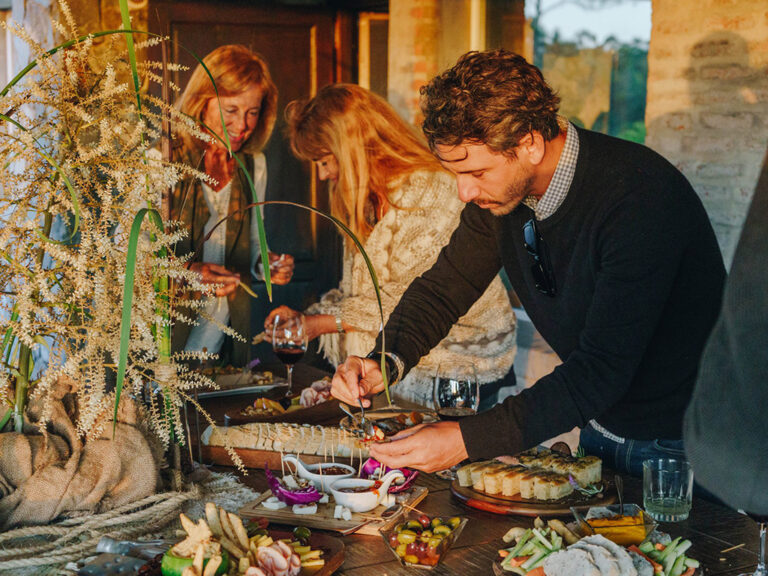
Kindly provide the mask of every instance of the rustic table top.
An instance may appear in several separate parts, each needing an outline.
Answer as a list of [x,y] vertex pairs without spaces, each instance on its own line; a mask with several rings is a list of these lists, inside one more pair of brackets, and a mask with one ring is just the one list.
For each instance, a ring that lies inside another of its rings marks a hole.
[[[694,497],[692,510],[688,520],[677,523],[662,523],[659,528],[675,537],[680,536],[690,539],[693,544],[688,555],[700,561],[706,576],[736,576],[742,573],[754,571],[759,547],[757,523],[747,517],[716,503]],[[470,508],[462,504],[451,494],[450,483],[431,474],[421,474],[416,483],[429,488],[429,495],[418,507],[430,516],[467,516],[469,520],[463,532],[446,557],[432,573],[436,575],[458,575],[467,576],[492,574],[492,564],[497,557],[497,551],[505,546],[501,537],[513,526],[532,527],[532,518],[517,516],[503,516]],[[350,535],[342,538],[346,547],[344,563],[337,574],[352,576],[412,575],[419,570],[402,567],[395,559],[383,539],[377,536]],[[642,481],[627,475],[624,479],[625,502],[642,504]],[[260,491],[266,490],[266,481],[262,470],[250,470],[242,482]],[[294,375],[298,380],[310,382],[323,373],[298,363]],[[210,405],[211,412],[216,412],[220,406]],[[217,470],[233,470],[216,465]],[[735,546],[739,547],[729,551],[724,551]]]

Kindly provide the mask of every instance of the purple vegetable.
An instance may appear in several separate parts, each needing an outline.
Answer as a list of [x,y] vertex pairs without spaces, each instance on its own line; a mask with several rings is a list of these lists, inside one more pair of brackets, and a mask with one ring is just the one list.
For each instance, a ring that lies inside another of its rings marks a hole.
[[[398,470],[403,473],[405,480],[399,484],[392,483],[389,488],[388,493],[392,494],[401,492],[407,489],[412,485],[419,473],[418,471],[408,468],[399,468]],[[373,458],[368,458],[362,466],[362,476],[363,478],[376,480],[375,471],[379,468],[383,466],[384,469],[382,475],[387,473],[392,469],[382,464]]]
[[271,472],[269,468],[265,464],[265,473],[268,484],[273,494],[281,501],[289,505],[299,504],[303,505],[318,501],[323,496],[312,486],[292,490],[285,488],[275,476]]

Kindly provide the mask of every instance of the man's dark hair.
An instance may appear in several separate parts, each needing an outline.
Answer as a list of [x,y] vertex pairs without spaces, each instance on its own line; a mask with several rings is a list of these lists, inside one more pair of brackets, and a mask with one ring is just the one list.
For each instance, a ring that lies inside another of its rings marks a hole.
[[424,119],[422,128],[430,146],[433,150],[437,144],[457,145],[464,141],[483,143],[494,151],[514,156],[514,149],[525,135],[536,130],[549,142],[560,133],[557,115],[560,99],[545,81],[539,69],[527,62],[523,57],[506,50],[499,49],[485,52],[469,52],[461,57],[453,67],[434,78],[420,90]]

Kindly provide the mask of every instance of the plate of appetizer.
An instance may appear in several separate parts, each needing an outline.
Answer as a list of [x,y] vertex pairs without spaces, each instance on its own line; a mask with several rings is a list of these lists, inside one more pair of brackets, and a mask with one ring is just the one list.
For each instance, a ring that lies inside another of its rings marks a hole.
[[451,483],[451,491],[459,500],[472,507],[495,513],[546,517],[570,515],[572,506],[584,507],[613,504],[617,496],[612,482],[602,477],[602,463],[599,458],[588,456],[580,458],[543,448],[536,448],[524,452],[503,462],[498,460],[475,462],[462,467],[457,472],[457,479]]
[[[639,543],[626,546],[615,541],[617,535],[621,540],[629,534],[634,538],[638,533],[622,530],[582,535],[576,524],[565,525],[561,520],[550,520],[545,523],[540,517],[535,519],[533,528],[513,527],[502,537],[506,548],[499,549],[499,556],[493,564],[494,575],[499,576],[514,574],[526,576],[697,576],[701,573],[700,562],[688,556],[692,542],[681,538],[672,539],[666,534],[654,530]],[[629,513],[621,516],[595,516],[603,519],[610,518],[623,525],[630,519],[630,514],[640,509],[633,508]],[[644,520],[641,513],[639,519]]]
[[355,433],[365,434],[368,441],[381,441],[411,427],[424,423],[436,422],[438,418],[435,411],[426,409],[408,410],[394,407],[369,411],[365,412],[365,418],[373,423],[373,434],[367,434],[361,430],[359,419],[346,416],[340,421],[340,428]]
[[229,425],[235,425],[253,422],[284,422],[317,423],[334,418],[340,412],[339,401],[330,396],[330,377],[326,377],[313,383],[298,394],[291,396],[282,396],[282,390],[245,399],[241,402],[235,403],[225,414],[225,422]]
[[337,539],[323,534],[315,534],[305,527],[298,527],[292,531],[267,530],[265,521],[243,523],[240,516],[220,508],[209,502],[205,508],[205,516],[195,522],[182,513],[179,517],[187,537],[171,547],[158,562],[152,561],[142,568],[141,574],[147,576],[217,576],[230,573],[236,573],[251,576],[328,576],[338,569],[344,561],[344,544]]

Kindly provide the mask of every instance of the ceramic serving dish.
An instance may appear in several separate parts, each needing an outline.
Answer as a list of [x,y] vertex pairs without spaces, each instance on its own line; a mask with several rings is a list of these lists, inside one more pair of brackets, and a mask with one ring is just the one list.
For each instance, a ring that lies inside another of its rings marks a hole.
[[352,478],[338,480],[331,486],[330,490],[337,504],[347,507],[353,512],[363,513],[374,509],[381,503],[382,499],[387,493],[390,484],[397,478],[404,479],[403,473],[398,470],[393,470],[382,477],[381,481]]
[[[356,469],[348,465],[339,463],[328,462],[313,464],[307,464],[301,461],[301,459],[293,455],[283,455],[283,461],[289,466],[294,467],[299,477],[308,480],[317,490],[326,491],[338,481],[344,479],[353,478],[356,474]],[[338,474],[339,470],[344,470],[344,473]]]

